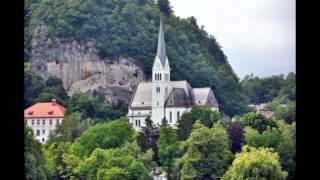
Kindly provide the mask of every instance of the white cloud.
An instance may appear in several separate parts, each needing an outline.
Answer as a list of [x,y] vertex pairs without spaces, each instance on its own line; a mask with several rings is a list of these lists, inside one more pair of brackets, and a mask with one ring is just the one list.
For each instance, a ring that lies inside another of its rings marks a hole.
[[266,76],[274,74],[286,73],[295,70],[295,1],[291,0],[196,0],[171,0],[171,4],[176,15],[184,18],[191,16],[196,17],[199,25],[204,25],[209,34],[214,35],[226,54],[230,63],[238,76],[242,77],[246,74],[253,72],[257,75],[262,76]]

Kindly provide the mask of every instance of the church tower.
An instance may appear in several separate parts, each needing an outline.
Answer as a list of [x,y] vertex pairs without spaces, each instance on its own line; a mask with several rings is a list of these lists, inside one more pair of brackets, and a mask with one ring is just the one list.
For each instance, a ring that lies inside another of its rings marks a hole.
[[160,18],[160,22],[159,33],[158,39],[157,54],[155,58],[152,70],[152,119],[155,124],[161,124],[162,119],[165,117],[165,108],[164,110],[165,101],[167,98],[169,94],[170,90],[170,68],[168,59],[166,55],[164,36],[163,23],[163,18],[161,14]]

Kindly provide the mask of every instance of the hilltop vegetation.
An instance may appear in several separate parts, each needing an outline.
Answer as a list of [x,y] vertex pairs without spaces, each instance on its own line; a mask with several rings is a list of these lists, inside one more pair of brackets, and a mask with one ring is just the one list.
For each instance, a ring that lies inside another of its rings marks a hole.
[[[31,60],[32,62],[31,43],[36,27],[43,23],[48,29],[47,38],[58,37],[65,41],[76,40],[80,42],[91,39],[98,41],[96,45],[99,50],[99,55],[111,59],[116,59],[121,56],[125,57],[128,56],[134,58],[137,64],[142,67],[147,77],[151,75],[152,64],[156,53],[157,38],[160,12],[158,7],[153,0],[108,0],[104,1],[98,0],[89,1],[81,0],[26,0],[25,15],[25,25],[26,39],[25,43],[26,61]],[[166,49],[172,70],[171,73],[172,80],[187,80],[194,87],[212,86],[222,111],[226,114],[232,116],[236,114],[240,114],[246,111],[246,97],[242,92],[239,80],[233,71],[224,54],[221,47],[213,36],[208,34],[203,27],[199,27],[196,18],[192,17],[184,19],[175,16],[169,5],[167,8],[165,0],[161,7],[168,12],[165,18],[165,33]],[[52,45],[46,44],[49,48]]]
[[289,101],[295,101],[296,95],[296,77],[295,73],[291,72],[286,76],[282,75],[284,74],[261,78],[253,75],[253,74],[245,76],[245,78],[241,81],[241,85],[245,94],[249,99],[250,103],[258,104],[263,103],[269,102],[275,100],[281,103],[285,103]]

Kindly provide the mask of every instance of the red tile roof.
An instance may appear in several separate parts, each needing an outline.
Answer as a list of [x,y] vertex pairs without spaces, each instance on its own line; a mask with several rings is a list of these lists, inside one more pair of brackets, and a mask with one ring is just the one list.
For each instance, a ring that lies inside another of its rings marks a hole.
[[57,103],[55,102],[46,102],[42,103],[37,103],[28,108],[24,110],[24,116],[25,118],[36,117],[63,117],[65,112],[65,108]]

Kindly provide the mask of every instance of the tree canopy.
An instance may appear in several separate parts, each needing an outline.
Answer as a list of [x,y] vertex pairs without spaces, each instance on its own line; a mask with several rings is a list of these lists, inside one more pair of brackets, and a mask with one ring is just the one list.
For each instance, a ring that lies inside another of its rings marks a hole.
[[25,172],[25,178],[29,180],[36,179],[50,179],[50,172],[45,161],[44,155],[43,155],[40,142],[34,138],[34,135],[33,130],[26,126],[26,123],[24,126],[24,154],[25,162],[24,160]]
[[195,125],[195,128],[190,135],[187,141],[187,151],[183,157],[183,167],[181,171],[181,179],[216,179],[220,178],[224,174],[227,169],[232,157],[231,154],[232,154],[230,150],[228,136],[226,131],[221,124],[215,124],[212,128],[208,128],[200,124],[199,120]]
[[236,154],[236,157],[232,164],[226,173],[222,178],[222,180],[226,180],[249,179],[260,179],[281,180],[285,180],[288,175],[288,173],[282,170],[281,167],[278,154],[273,152],[270,148],[255,148],[244,146],[241,152]]
[[193,106],[190,112],[184,112],[181,117],[178,121],[178,136],[180,140],[186,140],[191,132],[193,125],[194,124],[196,120],[200,120],[204,125],[210,128],[212,127],[213,123],[220,119],[221,118],[221,114],[219,112],[212,110],[207,106],[203,105],[196,105],[194,106]]
[[74,144],[75,148],[75,154],[79,156],[79,157],[83,157],[89,155],[94,149],[99,147],[103,149],[108,148],[113,148],[118,147],[126,142],[132,142],[133,138],[134,131],[128,123],[128,118],[123,118],[106,123],[99,123],[89,128],[81,134],[81,136],[76,139]]

